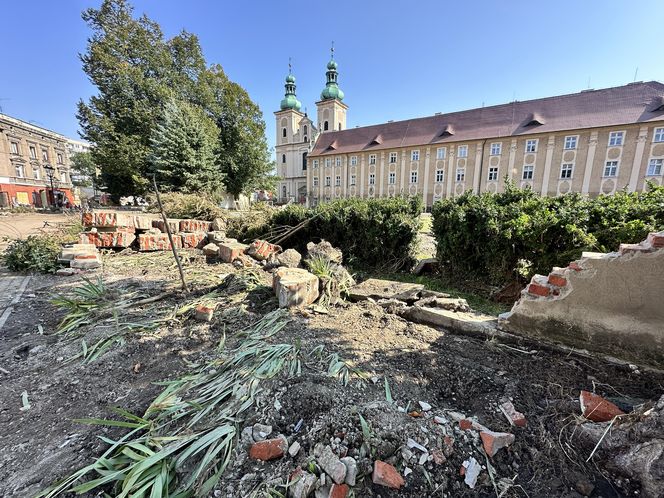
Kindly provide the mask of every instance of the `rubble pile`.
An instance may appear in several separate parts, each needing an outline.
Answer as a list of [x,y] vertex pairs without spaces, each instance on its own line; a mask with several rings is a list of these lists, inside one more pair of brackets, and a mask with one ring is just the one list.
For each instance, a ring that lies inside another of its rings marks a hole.
[[58,259],[58,263],[67,267],[58,270],[55,274],[62,275],[72,275],[77,273],[81,270],[94,269],[99,267],[101,263],[99,252],[94,244],[71,244],[63,247]]

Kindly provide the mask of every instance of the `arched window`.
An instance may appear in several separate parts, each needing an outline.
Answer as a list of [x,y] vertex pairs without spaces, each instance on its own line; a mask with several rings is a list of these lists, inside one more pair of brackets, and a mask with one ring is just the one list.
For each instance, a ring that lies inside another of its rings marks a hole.
[[307,143],[308,143],[308,138],[305,134],[304,138],[304,142]]
[[304,125],[303,131],[303,135],[308,135],[308,126],[306,125]]
[[286,155],[284,154],[282,154],[282,163],[285,164],[286,162]]
[[287,137],[287,130],[288,129],[284,128],[282,130],[282,137]]
[[303,171],[306,171],[307,169],[307,152],[304,152],[302,155],[302,167]]
[[282,198],[284,198],[284,200],[287,196],[287,188],[284,184],[282,187]]
[[330,128],[329,127],[328,121],[325,121],[324,124],[324,131],[326,131]]

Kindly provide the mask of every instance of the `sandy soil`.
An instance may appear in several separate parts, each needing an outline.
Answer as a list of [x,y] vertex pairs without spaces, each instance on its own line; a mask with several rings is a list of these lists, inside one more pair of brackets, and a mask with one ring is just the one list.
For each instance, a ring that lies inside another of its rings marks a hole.
[[19,214],[7,213],[0,213],[0,245],[5,237],[12,239],[23,238],[56,228],[60,224],[68,224],[79,220],[80,216],[78,213],[72,215],[60,213],[23,213]]

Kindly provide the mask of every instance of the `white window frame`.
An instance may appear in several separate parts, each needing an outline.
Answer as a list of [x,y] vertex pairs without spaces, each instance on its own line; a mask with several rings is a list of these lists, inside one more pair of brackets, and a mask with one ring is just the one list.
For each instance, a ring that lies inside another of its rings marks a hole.
[[397,162],[397,153],[395,152],[390,152],[389,159],[389,164],[396,164]]
[[36,180],[40,180],[41,178],[41,170],[39,166],[37,165],[33,165],[33,178]]
[[443,183],[444,181],[444,170],[442,169],[437,169],[435,175],[435,182],[438,183]]
[[327,187],[331,186],[331,176],[325,176],[325,186]]
[[63,160],[64,161],[62,153],[57,153],[56,156],[57,160],[57,164],[64,164]]
[[10,142],[10,150],[11,154],[18,155],[20,155],[20,148],[18,142],[12,142],[14,141]]
[[318,186],[319,182],[319,178],[316,176],[314,176],[313,179],[313,186],[316,187]]
[[319,164],[319,163],[318,159],[314,159],[313,162],[313,168],[316,169],[318,168]]
[[464,183],[465,181],[465,167],[458,167],[456,170],[456,183]]
[[374,173],[370,173],[369,176],[369,185],[375,185],[375,175]]
[[522,180],[533,180],[534,178],[534,165],[530,164],[528,165],[523,165],[522,170]]
[[609,133],[608,146],[612,147],[616,147],[621,146],[624,144],[624,140],[625,132],[623,131],[613,131]]
[[410,184],[417,184],[418,182],[418,171],[414,170],[416,171],[411,171],[410,176]]
[[354,174],[350,176],[350,184],[351,186],[355,186],[356,184],[356,174],[355,176]]
[[25,178],[25,173],[24,166],[21,164],[15,164],[15,168],[16,178]]
[[412,150],[411,153],[411,161],[419,161],[420,154],[419,150]]
[[496,181],[498,180],[499,168],[496,166],[490,166],[488,171],[488,175],[487,180],[490,181]]
[[662,176],[662,171],[664,171],[664,159],[660,158],[651,158],[648,163],[647,176]]
[[339,175],[337,175],[335,179],[335,186],[339,187],[340,185],[341,187],[341,176]]
[[569,163],[562,163],[561,166],[560,173],[560,177],[558,177],[562,180],[571,179],[573,178],[574,164],[575,163],[571,163],[567,162]]
[[325,160],[325,167],[331,167],[332,163],[332,159],[329,157],[328,156]]
[[340,167],[341,165],[341,157],[336,157],[335,162],[337,167]]
[[491,143],[490,151],[490,155],[492,156],[496,156],[501,155],[502,151],[502,142],[494,142],[496,143]]
[[29,151],[30,159],[38,160],[36,159],[38,159],[36,146],[30,145],[29,147]]
[[457,149],[457,157],[460,158],[466,158],[468,154],[468,145],[459,145]]
[[436,155],[437,160],[442,160],[446,159],[446,147],[441,147],[437,148],[437,157]]
[[[603,170],[603,177],[608,178],[613,178],[618,176],[619,160],[610,160],[606,161]],[[610,174],[606,174],[608,170]]]
[[564,140],[564,150],[576,150],[578,145],[578,140],[579,136],[578,135],[574,135],[572,136],[566,136]]
[[351,156],[350,159],[350,165],[352,166],[356,166],[357,164],[357,156]]
[[538,139],[527,139],[525,145],[525,153],[535,153],[537,152],[538,144]]
[[391,185],[395,185],[396,183],[396,173],[394,172],[390,172],[388,176],[388,184]]
[[376,163],[376,154],[370,154],[369,157],[369,165],[375,165]]
[[664,127],[659,127],[661,128],[655,128],[653,134],[653,142],[664,142]]

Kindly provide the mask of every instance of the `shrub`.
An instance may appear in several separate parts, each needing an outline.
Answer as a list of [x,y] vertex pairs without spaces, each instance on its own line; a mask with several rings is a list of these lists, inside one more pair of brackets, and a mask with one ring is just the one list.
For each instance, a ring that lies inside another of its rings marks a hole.
[[[186,194],[174,192],[166,192],[160,194],[161,202],[167,217],[178,218],[190,218],[208,221],[225,217],[224,211],[214,200],[199,194]],[[159,207],[155,196],[149,197],[149,204],[148,211],[159,213]]]
[[345,262],[353,266],[365,266],[375,268],[402,268],[410,262],[420,223],[419,218],[422,208],[421,198],[398,198],[385,199],[342,199],[319,205],[314,208],[306,208],[300,205],[291,205],[272,214],[265,224],[246,232],[245,240],[267,237],[275,241],[280,227],[294,227],[309,218],[309,223],[286,239],[282,245],[286,247],[294,247],[302,252],[306,251],[306,244],[311,241],[317,242],[324,239],[343,251]]
[[61,248],[58,237],[50,235],[32,235],[24,239],[18,239],[11,242],[2,256],[3,261],[9,270],[14,271],[33,271],[45,273],[54,273],[59,267],[57,260]]
[[528,279],[533,273],[548,273],[553,266],[564,266],[581,255],[582,251],[613,251],[622,242],[637,242],[643,240],[649,232],[664,228],[664,188],[650,185],[648,191],[643,193],[620,192],[612,196],[602,195],[592,200],[577,194],[569,194],[557,197],[543,197],[529,189],[521,190],[508,183],[504,192],[496,194],[486,193],[479,195],[468,193],[457,198],[438,201],[433,208],[433,230],[437,241],[438,257],[447,272],[459,278],[471,276],[492,284],[501,284],[520,276]]

